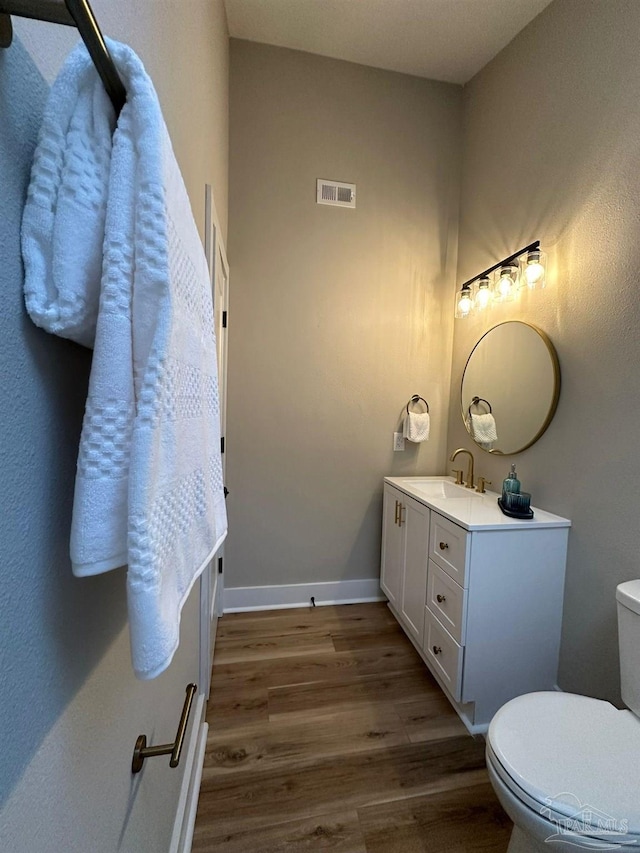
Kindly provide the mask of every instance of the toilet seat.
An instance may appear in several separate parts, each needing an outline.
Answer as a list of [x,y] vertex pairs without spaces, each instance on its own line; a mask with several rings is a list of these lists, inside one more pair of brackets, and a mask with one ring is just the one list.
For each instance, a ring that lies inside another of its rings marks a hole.
[[510,701],[497,712],[490,725],[487,740],[487,758],[496,774],[518,799],[557,828],[576,826],[581,834],[601,839],[605,837],[614,844],[637,843],[640,849],[640,720],[628,710],[620,711],[607,702],[587,697],[557,692],[525,694]]

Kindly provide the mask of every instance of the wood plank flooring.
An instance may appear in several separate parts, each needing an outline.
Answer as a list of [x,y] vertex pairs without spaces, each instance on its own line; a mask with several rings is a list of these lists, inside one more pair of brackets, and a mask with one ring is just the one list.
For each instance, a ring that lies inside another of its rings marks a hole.
[[218,621],[211,692],[207,715],[209,732],[193,844],[193,853],[305,853],[319,851],[337,853],[503,853],[507,849],[511,826],[487,781],[483,738],[471,738],[385,604],[364,604],[226,615]]

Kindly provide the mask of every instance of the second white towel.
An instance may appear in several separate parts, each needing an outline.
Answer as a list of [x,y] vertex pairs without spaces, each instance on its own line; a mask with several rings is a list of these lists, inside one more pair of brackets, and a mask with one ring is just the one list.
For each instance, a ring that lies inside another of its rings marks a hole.
[[471,434],[475,441],[480,444],[491,444],[498,439],[495,419],[492,413],[478,414],[471,413],[470,418]]

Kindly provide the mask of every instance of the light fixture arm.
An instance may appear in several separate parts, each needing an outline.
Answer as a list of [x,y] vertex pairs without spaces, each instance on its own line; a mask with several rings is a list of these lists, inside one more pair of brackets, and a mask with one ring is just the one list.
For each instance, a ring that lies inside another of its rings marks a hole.
[[491,273],[500,267],[508,265],[513,261],[526,252],[538,251],[540,248],[540,242],[539,240],[532,243],[497,263],[463,283],[460,288],[461,291],[468,287],[479,279],[486,277]]

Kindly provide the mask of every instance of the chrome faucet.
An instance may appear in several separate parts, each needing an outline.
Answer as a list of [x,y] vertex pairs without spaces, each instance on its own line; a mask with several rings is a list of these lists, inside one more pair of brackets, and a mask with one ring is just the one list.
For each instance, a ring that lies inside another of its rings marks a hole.
[[449,460],[453,462],[458,455],[462,453],[468,454],[469,458],[469,462],[468,466],[466,488],[473,489],[474,487],[474,458],[472,452],[464,448],[459,448],[453,452]]

